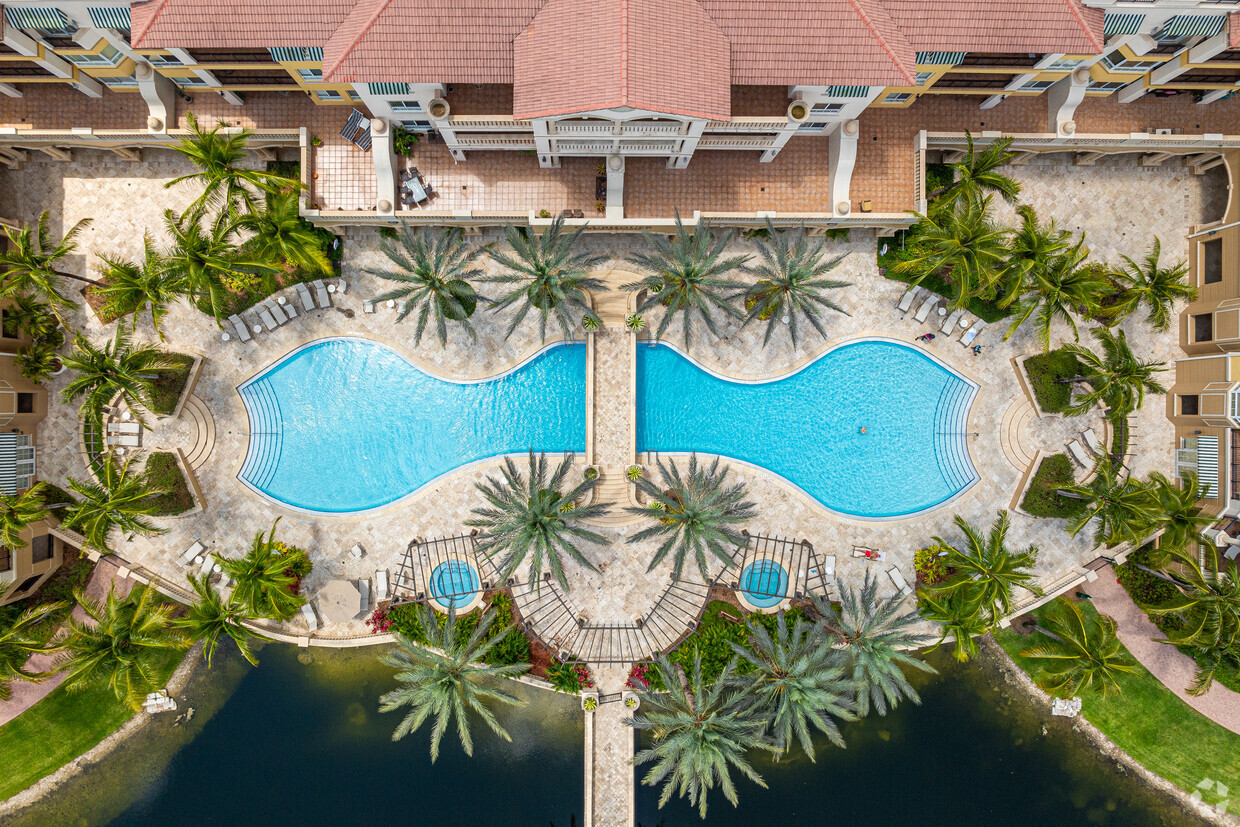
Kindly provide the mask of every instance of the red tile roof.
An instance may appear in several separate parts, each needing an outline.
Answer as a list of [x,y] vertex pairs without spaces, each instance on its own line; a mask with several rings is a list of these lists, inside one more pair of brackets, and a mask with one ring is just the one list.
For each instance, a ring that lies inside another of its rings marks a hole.
[[523,119],[621,107],[721,120],[728,119],[730,112],[729,49],[728,40],[696,0],[549,0],[514,42],[514,117]]
[[179,47],[184,48],[231,48],[302,47],[322,45],[345,18],[356,0],[209,0],[150,0],[132,5],[131,44],[137,48]]
[[1234,12],[1229,14],[1227,23],[1229,48],[1236,48],[1240,47],[1240,12]]
[[1079,0],[882,0],[883,4],[917,49],[926,51],[1024,52],[1080,54],[1096,54],[1104,51],[1103,10],[1085,7]]

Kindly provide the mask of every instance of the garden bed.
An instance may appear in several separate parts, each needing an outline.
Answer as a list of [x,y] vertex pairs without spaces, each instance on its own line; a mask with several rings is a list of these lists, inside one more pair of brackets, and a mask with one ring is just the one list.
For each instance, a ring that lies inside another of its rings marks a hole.
[[[916,280],[914,276],[895,273],[891,267],[898,262],[913,258],[911,248],[900,246],[908,231],[903,231],[892,238],[881,238],[877,240],[880,251],[884,243],[888,245],[888,252],[878,254],[878,264],[881,274],[887,279],[911,285]],[[966,304],[966,310],[989,324],[998,322],[1010,316],[1013,312],[1013,308],[1001,308],[995,302],[974,298]],[[920,287],[938,294],[950,300],[955,296],[955,290],[947,281],[937,275],[930,275],[918,282]]]
[[[488,654],[486,662],[492,665],[503,665],[532,662],[530,640],[515,625]],[[419,619],[421,604],[407,603],[391,609],[387,616],[391,622],[390,631],[398,632],[419,644],[430,643]],[[495,609],[496,616],[487,633],[486,639],[490,640],[514,622],[515,616],[511,597],[503,592],[487,592],[483,600]],[[482,611],[474,611],[456,618],[455,637],[457,641],[465,641],[473,634],[482,616]],[[441,629],[446,621],[446,614],[434,612]]]
[[[707,683],[713,683],[736,654],[729,643],[746,646],[748,637],[745,621],[749,620],[773,633],[777,626],[778,614],[745,614],[736,605],[720,600],[711,600],[705,608],[697,629],[683,640],[669,656],[670,661],[683,665],[687,674],[691,675],[696,654],[700,652],[703,677]],[[805,615],[799,608],[794,607],[785,612],[786,621],[790,626]],[[744,664],[738,664],[738,675],[751,670]]]
[[1068,519],[1080,515],[1086,507],[1085,501],[1060,495],[1056,490],[1075,483],[1075,469],[1071,459],[1065,454],[1058,454],[1043,459],[1029,484],[1021,504],[1021,510],[1035,517]]
[[154,498],[156,505],[155,516],[174,516],[187,512],[195,506],[193,494],[174,454],[169,452],[153,452],[147,457],[145,469],[153,486],[169,489],[167,493]]
[[171,367],[157,371],[157,378],[153,381],[150,391],[149,407],[152,412],[159,415],[170,415],[174,412],[189,379],[194,360],[193,356],[177,353],[169,353],[167,358],[175,364]]
[[1059,381],[1079,376],[1080,363],[1074,354],[1061,349],[1033,356],[1024,360],[1023,365],[1030,387],[1040,408],[1043,413],[1062,413],[1071,405],[1073,389],[1072,383]]

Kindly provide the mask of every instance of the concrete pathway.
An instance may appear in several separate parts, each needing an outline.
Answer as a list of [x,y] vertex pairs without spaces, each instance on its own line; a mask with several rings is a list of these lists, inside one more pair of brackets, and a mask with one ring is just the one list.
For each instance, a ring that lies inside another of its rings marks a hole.
[[[587,713],[587,725],[592,731],[586,743],[590,753],[586,758],[589,790],[585,827],[632,827],[635,819],[634,798],[635,771],[632,762],[635,746],[635,731],[624,722],[632,713],[621,701],[601,704],[594,713]],[[628,666],[609,665],[593,668],[600,695],[613,696],[623,691],[628,672]]]
[[1118,636],[1135,658],[1161,682],[1194,709],[1214,722],[1236,733],[1240,733],[1240,695],[1216,682],[1204,696],[1191,696],[1186,691],[1196,671],[1195,662],[1172,646],[1155,641],[1164,636],[1133,601],[1117,579],[1114,570],[1109,566],[1098,571],[1098,579],[1087,587],[1097,611],[1115,618],[1118,625]]

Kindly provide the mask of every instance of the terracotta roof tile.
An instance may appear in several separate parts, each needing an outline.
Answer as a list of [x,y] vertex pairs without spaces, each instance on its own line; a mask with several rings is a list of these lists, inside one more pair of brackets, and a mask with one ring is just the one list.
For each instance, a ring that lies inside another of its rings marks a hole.
[[1234,12],[1229,14],[1227,23],[1229,48],[1240,48],[1240,12]]
[[881,0],[893,18],[918,50],[931,51],[1022,52],[1084,54],[1097,54],[1104,50],[1103,10],[1085,7],[1079,0]]
[[322,45],[346,16],[356,0],[172,0],[151,0],[132,5],[132,45],[138,48],[180,47],[185,48],[253,48]]

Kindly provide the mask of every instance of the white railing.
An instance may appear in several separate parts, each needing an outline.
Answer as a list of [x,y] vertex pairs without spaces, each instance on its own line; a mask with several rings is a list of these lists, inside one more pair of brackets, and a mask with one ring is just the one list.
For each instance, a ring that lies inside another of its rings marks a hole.
[[450,117],[448,122],[451,129],[462,131],[487,130],[514,131],[533,131],[532,122],[528,120],[518,120],[511,117],[490,115],[484,116],[458,115]]
[[535,138],[531,135],[475,135],[465,134],[457,136],[457,146],[466,149],[510,149],[519,150],[536,148]]
[[704,135],[698,142],[698,149],[763,149],[771,147],[774,143],[774,136],[716,136]]
[[[996,131],[985,131],[973,135],[974,143],[983,146],[1005,137],[1011,137],[1013,141],[1011,148],[1017,150],[1062,152],[1077,149],[1126,152],[1161,151],[1185,154],[1240,147],[1240,135],[1208,134],[1158,134],[1151,132],[1078,134],[1068,137],[1060,137],[1052,133],[1004,133]],[[963,132],[924,132],[927,149],[964,149],[967,145],[967,135]]]
[[706,132],[743,132],[766,131],[780,131],[789,125],[786,117],[769,117],[737,116],[728,121],[710,121],[705,128]]
[[[50,147],[115,148],[165,147],[177,144],[181,138],[190,134],[188,130],[176,129],[161,133],[142,130],[116,130],[83,128],[61,129],[21,129],[3,126],[0,130],[0,145],[12,147]],[[300,145],[300,129],[265,129],[252,132],[248,144],[253,147],[296,146]]]

